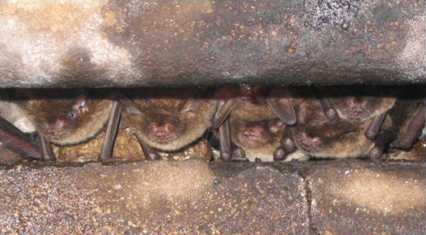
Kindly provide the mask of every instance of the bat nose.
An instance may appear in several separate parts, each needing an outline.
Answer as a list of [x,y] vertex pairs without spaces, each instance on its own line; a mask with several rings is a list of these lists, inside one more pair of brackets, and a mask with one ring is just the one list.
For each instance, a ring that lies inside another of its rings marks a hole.
[[306,132],[302,132],[300,135],[300,139],[299,137],[300,143],[301,143],[303,148],[310,150],[318,148],[320,143],[319,138],[315,137],[313,137],[309,136]]
[[255,132],[251,129],[247,130],[246,130],[242,133],[244,133],[244,135],[248,136],[248,137],[256,135],[255,134]]
[[243,134],[248,137],[260,137],[265,135],[265,132],[263,128],[259,127],[246,127],[244,131],[243,129]]
[[173,125],[169,123],[164,124],[162,125],[155,123],[150,125],[151,133],[153,133],[154,136],[159,139],[163,139],[169,137],[173,130]]
[[360,107],[351,107],[351,112],[355,115],[359,115],[363,113],[363,109]]
[[47,133],[50,135],[59,135],[63,132],[64,122],[65,121],[59,120],[56,121],[52,123],[48,124],[47,125]]
[[165,138],[167,135],[165,131],[157,131],[155,134],[156,137],[162,139],[160,138]]

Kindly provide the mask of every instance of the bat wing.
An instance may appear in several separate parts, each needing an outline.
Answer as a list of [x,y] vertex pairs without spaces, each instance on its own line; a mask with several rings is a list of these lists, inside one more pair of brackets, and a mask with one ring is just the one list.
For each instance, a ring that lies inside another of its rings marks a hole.
[[217,111],[215,114],[213,123],[213,127],[216,129],[220,127],[232,111],[233,110],[240,104],[241,100],[239,99],[232,99],[225,101],[221,101],[219,102],[219,106]]
[[285,124],[290,125],[294,125],[297,121],[296,115],[294,109],[291,98],[270,98],[266,100],[269,106],[276,116],[277,115]]

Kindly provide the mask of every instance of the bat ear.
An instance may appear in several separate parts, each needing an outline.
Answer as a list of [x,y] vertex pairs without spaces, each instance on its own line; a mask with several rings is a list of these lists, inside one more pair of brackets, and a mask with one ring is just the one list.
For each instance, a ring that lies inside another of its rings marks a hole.
[[126,97],[122,95],[117,95],[119,96],[118,101],[126,107],[126,112],[131,115],[137,115],[142,114],[142,113],[134,102]]
[[229,115],[238,105],[241,101],[240,99],[230,99],[232,100],[224,101],[219,101],[219,105],[218,109],[215,114],[213,123],[213,127],[216,129],[219,128]]
[[194,98],[195,99],[190,99],[186,101],[182,109],[182,112],[195,112],[199,109],[200,103],[198,99]]
[[285,124],[290,125],[294,125],[297,121],[296,115],[294,109],[291,98],[268,98],[267,101],[268,105],[277,117],[285,123]]
[[194,90],[190,92],[191,94],[191,98],[188,98],[185,102],[181,110],[181,112],[186,114],[191,113],[198,111],[200,104],[200,103],[199,99],[201,95],[199,91],[198,90]]
[[74,100],[76,106],[81,107],[86,105],[87,99],[87,93],[83,91],[82,91],[78,93],[77,94],[77,95],[75,99]]
[[[288,89],[276,89],[271,91],[267,100],[267,104],[278,118],[282,120],[285,124],[290,125],[294,125],[297,121],[297,120],[293,105],[293,99]],[[277,95],[276,97],[273,95]]]
[[84,113],[88,111],[87,102],[88,101],[87,97],[87,93],[83,91],[79,91],[81,92],[78,92],[76,98],[74,98],[74,104],[73,109],[78,111]]

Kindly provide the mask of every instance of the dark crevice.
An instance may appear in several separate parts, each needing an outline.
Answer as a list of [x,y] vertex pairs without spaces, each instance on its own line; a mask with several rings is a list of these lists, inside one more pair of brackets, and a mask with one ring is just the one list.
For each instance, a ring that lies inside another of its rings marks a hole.
[[304,188],[306,192],[307,209],[308,223],[309,227],[309,231],[311,235],[320,235],[320,233],[318,229],[313,225],[312,218],[312,191],[310,187],[310,181],[306,175],[306,173],[302,171],[298,171],[298,176],[302,178],[304,182]]

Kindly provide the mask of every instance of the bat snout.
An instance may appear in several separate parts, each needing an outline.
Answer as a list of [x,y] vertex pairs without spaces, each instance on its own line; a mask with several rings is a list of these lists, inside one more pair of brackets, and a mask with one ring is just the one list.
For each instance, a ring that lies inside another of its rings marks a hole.
[[49,123],[45,125],[45,129],[47,134],[53,136],[59,136],[64,135],[66,131],[64,130],[65,122],[66,121],[60,120],[56,120],[55,122]]
[[299,137],[299,141],[301,145],[301,147],[307,150],[313,150],[318,149],[321,143],[321,142],[320,138],[311,136],[305,132],[301,132],[300,136]]
[[364,111],[362,107],[356,106],[352,106],[354,107],[350,107],[350,111],[351,115],[357,117],[357,116],[361,116],[362,115]]
[[267,133],[266,129],[262,126],[242,126],[239,133],[239,138],[241,142],[244,142],[252,146],[256,146],[264,144],[267,144],[271,139],[270,135]]
[[174,126],[174,125],[170,123],[161,124],[155,123],[151,123],[153,124],[150,124],[148,128],[149,128],[150,135],[154,138],[158,140],[165,140],[169,139],[173,136]]
[[247,138],[264,138],[267,134],[264,128],[255,126],[257,127],[247,127],[243,128],[243,132],[242,130],[243,135]]
[[354,97],[347,98],[346,103],[346,104],[348,107],[348,111],[350,115],[350,116],[357,117],[361,116],[365,111],[366,105],[366,101],[364,100],[360,100]]

